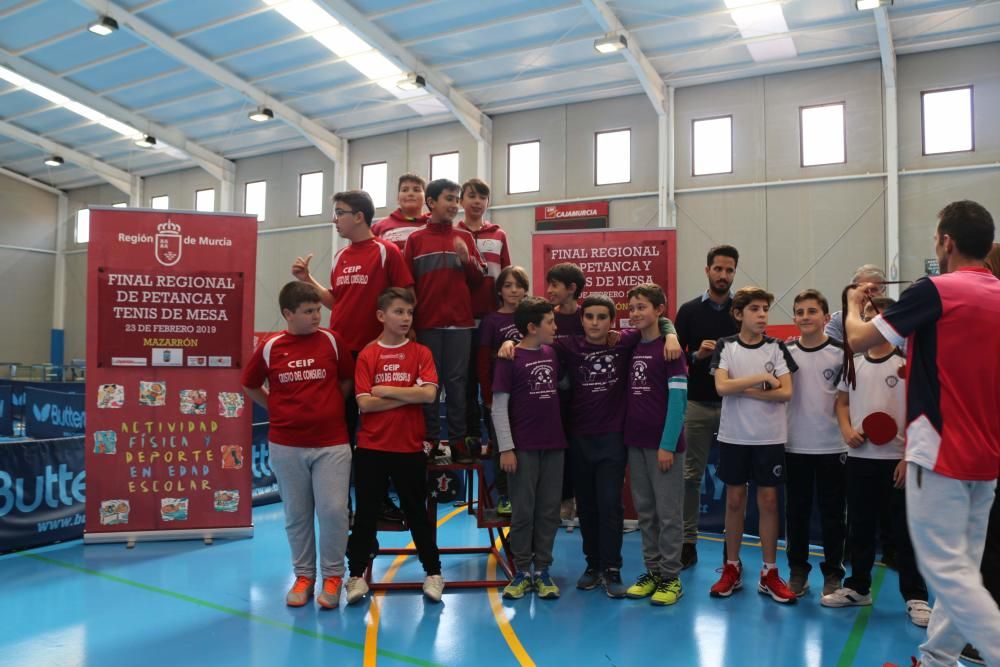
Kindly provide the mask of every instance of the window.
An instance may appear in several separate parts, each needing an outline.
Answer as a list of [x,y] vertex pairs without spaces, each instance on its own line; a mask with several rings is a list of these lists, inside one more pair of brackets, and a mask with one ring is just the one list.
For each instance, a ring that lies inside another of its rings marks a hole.
[[125,208],[128,206],[128,202],[117,202],[119,203],[114,203],[112,206],[116,208]]
[[535,192],[540,191],[540,141],[536,140],[508,145],[508,194]]
[[246,182],[245,189],[245,201],[244,212],[248,214],[256,214],[259,223],[265,221],[266,195],[266,181]]
[[195,210],[202,212],[213,212],[215,209],[215,189],[204,189],[195,191]]
[[630,182],[630,130],[618,130],[616,131],[598,132],[595,136],[595,185],[603,185]]
[[430,174],[431,180],[442,179],[448,179],[455,182],[459,182],[459,152],[452,152],[443,154],[431,155],[430,162]]
[[316,172],[300,174],[299,179],[299,196],[298,213],[299,217],[313,216],[322,214],[323,206],[323,172]]
[[169,198],[166,194],[161,196],[155,196],[151,198],[150,202],[151,208],[156,209],[169,209]]
[[934,91],[921,92],[923,147],[924,155],[974,150],[973,111],[973,90],[971,86]]
[[76,213],[75,238],[75,242],[78,244],[84,244],[89,242],[89,231],[90,213],[89,209],[81,209]]
[[846,163],[845,130],[845,102],[800,108],[800,137],[801,167]]
[[368,164],[362,166],[361,180],[361,188],[370,195],[374,203],[376,209],[387,207],[387,162],[380,162],[380,163]]
[[732,116],[719,117],[693,120],[692,125],[692,142],[693,176],[719,174],[733,173],[732,132]]

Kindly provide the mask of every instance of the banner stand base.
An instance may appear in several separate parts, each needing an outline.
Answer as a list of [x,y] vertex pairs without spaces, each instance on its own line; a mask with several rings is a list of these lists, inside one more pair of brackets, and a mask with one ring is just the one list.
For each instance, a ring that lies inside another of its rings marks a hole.
[[85,533],[83,539],[84,545],[93,544],[125,543],[128,548],[134,547],[137,542],[167,541],[180,540],[202,540],[207,544],[211,544],[214,539],[240,539],[253,537],[254,528],[252,524],[250,526],[240,527],[170,530]]

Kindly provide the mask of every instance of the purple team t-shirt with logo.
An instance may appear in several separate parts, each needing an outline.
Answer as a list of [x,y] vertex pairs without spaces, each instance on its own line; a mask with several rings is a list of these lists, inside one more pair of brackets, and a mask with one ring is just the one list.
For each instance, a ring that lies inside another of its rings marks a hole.
[[[668,379],[677,376],[687,377],[687,367],[683,357],[673,361],[664,360],[664,337],[659,337],[651,341],[640,342],[633,352],[630,369],[627,396],[627,406],[624,436],[626,446],[639,448],[654,449],[659,447],[666,417],[668,401]],[[676,452],[683,452],[686,448],[683,430],[677,443]]]
[[556,332],[556,339],[561,340],[567,337],[584,336],[585,333],[582,322],[580,308],[571,314],[554,313],[554,317],[557,329]]
[[560,417],[560,407],[557,389],[559,367],[556,353],[552,347],[545,345],[536,350],[516,348],[513,360],[498,359],[495,368],[492,388],[494,393],[509,393],[509,417],[515,449],[530,450],[562,449],[567,447]]
[[555,347],[572,383],[571,419],[569,425],[572,435],[585,436],[622,432],[625,418],[625,401],[629,364],[632,352],[640,336],[637,330],[623,331],[617,345],[613,347],[588,343],[584,337],[570,337],[557,340]]
[[513,313],[491,312],[482,319],[479,330],[479,347],[489,347],[494,350],[498,350],[505,341],[510,340],[518,344],[523,337],[516,327]]

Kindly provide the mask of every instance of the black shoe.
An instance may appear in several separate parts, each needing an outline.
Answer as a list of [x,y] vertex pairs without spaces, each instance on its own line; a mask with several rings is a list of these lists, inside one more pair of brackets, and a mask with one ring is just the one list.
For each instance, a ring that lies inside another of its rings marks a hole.
[[985,661],[981,656],[977,649],[975,649],[972,645],[967,644],[960,654],[960,659],[966,662],[979,665],[986,665]]
[[380,549],[380,545],[378,541],[377,537],[373,538],[373,542],[369,556],[369,561],[373,560],[377,556]]
[[698,559],[697,551],[695,543],[683,543],[681,557],[681,566],[682,570],[687,569],[697,563]]
[[451,457],[453,463],[460,464],[467,464],[474,463],[475,459],[472,455],[470,445],[474,444],[478,446],[478,440],[472,438],[458,439],[453,444],[449,441],[452,450]]
[[401,509],[392,501],[391,497],[387,496],[384,500],[380,516],[381,520],[400,523],[404,522],[405,516]]

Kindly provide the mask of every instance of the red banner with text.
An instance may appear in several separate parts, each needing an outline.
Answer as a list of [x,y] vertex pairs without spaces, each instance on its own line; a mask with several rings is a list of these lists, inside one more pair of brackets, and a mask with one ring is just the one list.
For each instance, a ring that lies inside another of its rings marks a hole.
[[214,530],[251,527],[251,407],[241,390],[240,371],[252,353],[257,222],[253,216],[103,208],[91,209],[87,296],[87,480],[85,537],[104,542],[118,535],[123,539],[168,537],[191,531],[190,537],[211,537]]
[[535,293],[544,293],[546,271],[555,264],[569,262],[579,265],[586,276],[586,287],[581,297],[594,293],[604,293],[615,301],[619,313],[614,326],[618,328],[628,327],[627,291],[634,285],[646,282],[656,283],[664,289],[668,300],[667,315],[672,318],[676,310],[676,231],[667,229],[650,230],[611,230],[535,233],[532,238],[532,262]]

